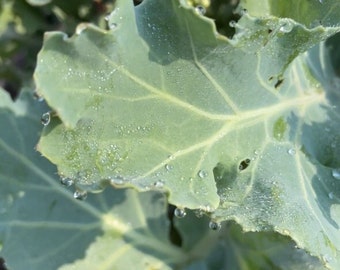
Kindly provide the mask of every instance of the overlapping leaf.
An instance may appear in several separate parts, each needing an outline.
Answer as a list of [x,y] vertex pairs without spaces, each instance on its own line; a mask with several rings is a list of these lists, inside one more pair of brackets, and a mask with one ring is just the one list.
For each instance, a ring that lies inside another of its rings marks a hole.
[[264,269],[283,269],[287,270],[292,269],[313,269],[317,270],[326,269],[322,265],[316,258],[309,255],[303,250],[299,249],[295,245],[289,238],[273,232],[252,232],[244,233],[239,225],[232,222],[221,224],[221,228],[219,232],[209,230],[206,225],[209,221],[205,218],[198,219],[190,212],[186,218],[175,222],[183,239],[182,247],[190,256],[198,258],[185,269],[191,270],[204,269]]
[[[105,269],[106,264],[110,266],[114,265],[116,269],[124,269],[130,263],[136,263],[137,269],[143,269],[146,264],[150,266],[168,263],[167,258],[171,258],[175,262],[183,256],[168,240],[168,224],[166,216],[166,203],[163,195],[152,192],[140,194],[132,190],[128,191],[110,189],[98,196],[91,196],[85,201],[77,201],[69,190],[61,186],[55,176],[55,168],[33,150],[38,138],[38,132],[41,128],[38,105],[28,101],[27,92],[14,105],[5,91],[0,90],[0,186],[0,257],[4,258],[9,269],[34,269],[38,270],[55,269],[84,257],[86,250],[91,243],[98,243],[102,246],[96,249],[96,259],[101,258],[100,262],[92,260],[99,267],[95,269]],[[108,254],[104,255],[101,249],[105,247]]]
[[[63,33],[50,33],[46,38],[36,71],[37,86],[57,115],[47,128],[39,145],[40,151],[58,166],[59,173],[75,180],[80,188],[100,190],[107,182],[117,185],[132,186],[140,189],[161,188],[168,192],[170,202],[180,207],[198,208],[210,211],[217,209],[212,215],[217,219],[235,219],[248,230],[275,230],[292,237],[300,246],[321,257],[331,266],[339,267],[339,186],[333,172],[339,167],[339,109],[335,105],[340,97],[331,90],[329,82],[318,83],[316,74],[308,70],[307,62],[314,57],[301,53],[339,30],[337,2],[331,1],[324,5],[317,3],[304,6],[304,19],[288,15],[288,4],[273,12],[275,4],[266,2],[270,14],[286,17],[265,16],[260,19],[252,17],[251,5],[247,5],[250,15],[245,14],[236,26],[236,33],[232,41],[218,35],[214,30],[212,22],[186,6],[185,1],[156,1],[148,0],[134,10],[129,1],[117,1],[117,7],[108,20],[112,30],[108,32],[84,25],[78,28],[78,34],[68,39]],[[314,20],[325,22],[314,28]]]
[[[209,230],[207,217],[198,219],[191,213],[184,219],[175,221],[183,242],[181,249],[172,245],[169,240],[169,223],[166,217],[166,203],[163,195],[152,192],[138,194],[132,190],[117,190],[109,189],[98,195],[89,196],[86,201],[76,201],[68,190],[59,186],[59,182],[54,176],[54,168],[33,149],[40,127],[39,118],[40,104],[30,102],[30,97],[25,91],[14,104],[1,89],[0,94],[0,124],[2,128],[0,132],[0,199],[0,257],[4,258],[9,269],[133,269],[212,269],[219,269],[231,264],[241,269],[243,265],[248,265],[255,269],[261,269],[270,265],[306,267],[310,265],[317,269],[321,267],[317,260],[294,248],[294,243],[287,238],[272,234],[243,234],[237,225],[223,226],[220,232]],[[247,245],[247,252],[243,252],[243,244]],[[229,260],[224,260],[226,253]]]

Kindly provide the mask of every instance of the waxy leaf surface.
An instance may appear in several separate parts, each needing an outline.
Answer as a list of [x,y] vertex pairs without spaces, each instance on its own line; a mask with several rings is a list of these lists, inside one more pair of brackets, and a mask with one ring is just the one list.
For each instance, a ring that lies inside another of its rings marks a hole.
[[[335,267],[340,267],[339,206],[340,183],[334,173],[340,167],[339,148],[339,84],[325,76],[329,70],[327,47],[321,45],[306,53],[314,45],[339,31],[337,1],[330,1],[326,4],[304,5],[306,20],[299,19],[285,11],[290,6],[282,6],[281,14],[269,4],[268,14],[256,14],[249,3],[248,10],[235,26],[236,33],[231,41],[217,34],[211,20],[205,18],[183,1],[160,1],[146,0],[135,9],[130,1],[117,1],[115,9],[108,19],[109,31],[83,24],[78,27],[75,35],[69,38],[65,34],[58,32],[47,34],[43,48],[39,56],[35,76],[39,93],[44,96],[54,111],[52,122],[45,130],[38,147],[42,154],[58,166],[59,174],[73,179],[79,188],[98,191],[108,184],[134,187],[140,190],[161,189],[167,192],[169,201],[177,206],[208,211],[217,220],[234,219],[247,230],[273,230],[292,237],[298,245],[323,259],[325,264]],[[330,18],[322,25],[326,13]]]
[[50,164],[34,150],[40,128],[39,116],[46,108],[41,103],[33,102],[31,95],[25,92],[14,103],[4,91],[0,88],[0,126],[0,136],[0,268],[4,259],[8,269],[24,270],[29,269],[43,270],[48,269],[123,269],[213,269],[223,267],[249,265],[255,270],[270,266],[301,267],[314,266],[309,269],[320,269],[321,265],[316,259],[295,248],[292,240],[274,233],[253,233],[243,234],[239,226],[223,226],[219,232],[208,229],[209,217],[198,218],[190,211],[185,219],[178,219],[174,222],[182,243],[181,247],[173,245],[170,241],[170,225],[167,216],[167,204],[164,195],[154,192],[138,193],[132,190],[120,190],[108,189],[101,194],[91,195],[84,201],[77,201],[66,187],[61,187],[55,176],[55,167]]
[[[167,203],[164,196],[160,193],[150,192],[140,194],[133,190],[124,190],[108,189],[99,195],[90,194],[84,202],[75,199],[72,192],[61,185],[59,180],[55,173],[55,168],[34,149],[41,128],[40,117],[43,106],[32,99],[31,95],[26,92],[14,103],[4,91],[0,89],[0,246],[0,257],[4,259],[8,268],[17,270],[32,269],[38,270],[55,269],[68,269],[69,265],[75,266],[75,261],[86,257],[87,249],[91,250],[91,245],[98,242],[98,246],[95,250],[96,257],[99,261],[90,260],[91,263],[96,263],[96,269],[131,269],[135,267],[139,269],[167,264],[170,257],[172,263],[177,263],[184,257],[177,247],[173,246],[168,239],[169,223],[166,216]],[[104,255],[103,248],[109,253]],[[90,269],[88,266],[80,269]],[[171,269],[166,267],[161,269]]]

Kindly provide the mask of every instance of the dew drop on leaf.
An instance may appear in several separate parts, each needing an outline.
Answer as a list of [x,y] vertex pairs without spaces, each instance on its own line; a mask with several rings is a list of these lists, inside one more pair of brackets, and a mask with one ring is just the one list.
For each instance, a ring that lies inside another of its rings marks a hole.
[[65,186],[68,187],[72,186],[74,183],[75,182],[71,179],[66,177],[61,177],[60,179],[60,183]]
[[241,17],[242,16],[248,14],[248,10],[246,9],[242,9],[240,12]]
[[335,179],[340,180],[340,168],[335,168],[337,169],[332,169],[332,175]]
[[76,190],[73,195],[74,198],[78,200],[85,200],[87,197],[87,192],[85,191]]
[[42,114],[41,119],[41,123],[45,126],[47,126],[50,122],[51,117],[50,112],[45,112],[47,113]]
[[37,91],[34,91],[33,96],[33,98],[39,102],[45,101],[44,100],[44,98],[37,93]]
[[221,229],[221,223],[213,221],[210,221],[209,224],[209,228],[212,230],[216,230],[214,231],[219,230]]
[[332,192],[331,191],[328,195],[328,196],[330,199],[334,199],[334,193]]
[[203,15],[206,13],[206,9],[202,6],[199,6],[195,7],[195,10],[198,14]]
[[174,211],[174,215],[178,218],[184,218],[186,215],[186,211],[184,209],[180,208],[176,208]]
[[123,185],[124,183],[124,179],[122,177],[118,176],[110,178],[110,184],[113,185]]
[[279,31],[282,33],[287,33],[291,32],[293,28],[293,24],[291,22],[287,21],[286,21],[280,26]]
[[198,176],[201,178],[204,178],[208,176],[208,174],[205,170],[201,170],[198,172]]
[[108,27],[109,25],[109,29],[113,30],[113,29],[117,28],[117,24],[115,23],[109,23]]
[[167,164],[166,163],[165,168],[168,172],[172,170],[173,170],[174,166],[173,168],[173,165]]
[[195,216],[198,218],[199,218],[203,217],[204,213],[202,209],[198,209],[194,211]]
[[297,154],[296,153],[296,150],[292,148],[291,147],[288,151],[288,154],[293,155]]
[[232,20],[229,22],[229,26],[232,28],[234,28],[236,25],[236,21]]
[[160,188],[159,189],[164,187],[164,182],[160,180],[158,182],[157,180],[154,184],[155,189],[156,188]]

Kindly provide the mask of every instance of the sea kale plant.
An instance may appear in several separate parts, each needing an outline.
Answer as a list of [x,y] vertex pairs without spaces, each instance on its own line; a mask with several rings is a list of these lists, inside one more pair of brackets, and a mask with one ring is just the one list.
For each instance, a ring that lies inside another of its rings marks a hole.
[[[146,269],[150,270],[179,269],[187,270],[340,269],[340,35],[340,2],[335,0],[242,0],[237,4],[230,1],[149,0],[87,1],[17,0],[2,2],[0,20],[1,40],[1,65],[5,66],[23,48],[32,50],[22,59],[37,57],[33,77],[29,70],[14,73],[6,79],[22,89],[14,101],[3,88],[0,94],[0,269],[19,270],[81,270]],[[20,5],[38,16],[27,18]],[[41,17],[44,27],[36,20],[35,29],[29,21]],[[42,47],[37,55],[42,33],[46,31]]]

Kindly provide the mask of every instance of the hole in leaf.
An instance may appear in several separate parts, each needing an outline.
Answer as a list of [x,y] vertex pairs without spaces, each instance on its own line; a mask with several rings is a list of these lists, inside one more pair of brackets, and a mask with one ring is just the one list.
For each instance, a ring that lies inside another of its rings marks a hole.
[[179,247],[183,246],[182,245],[182,239],[179,232],[178,231],[174,224],[174,220],[175,218],[174,214],[176,207],[172,205],[169,205],[168,208],[168,216],[170,223],[169,234],[170,242]]
[[210,18],[212,18],[215,22],[216,27],[219,33],[228,37],[228,38],[232,38],[234,36],[235,32],[235,28],[230,26],[230,21],[232,21],[236,22],[241,18],[241,14],[239,14],[235,13],[235,9],[238,5],[239,4],[239,0],[232,0],[234,1],[228,0],[211,0],[210,4],[207,8],[206,6],[207,11],[205,15]]
[[247,159],[242,160],[239,165],[239,170],[241,171],[246,169],[249,165],[251,161],[251,160],[247,158]]
[[276,89],[281,86],[282,82],[283,84],[284,79],[278,79],[275,85],[274,86]]
[[8,270],[6,266],[5,261],[4,259],[0,257],[0,270]]

